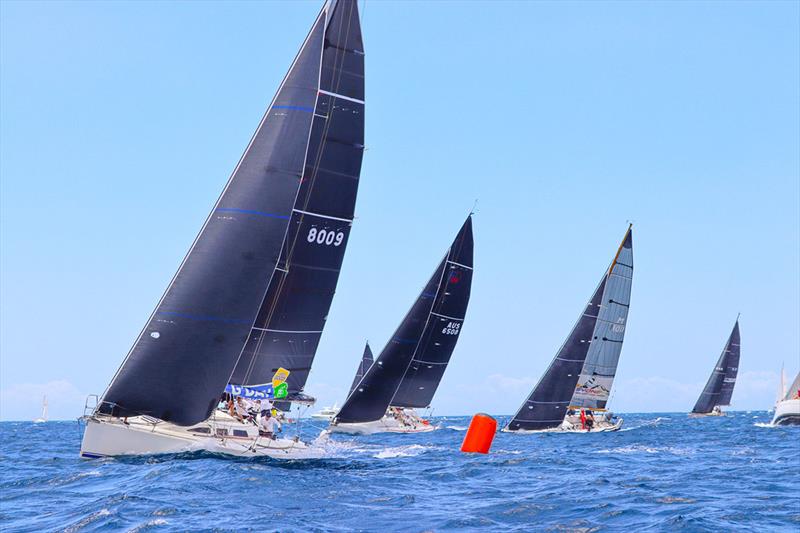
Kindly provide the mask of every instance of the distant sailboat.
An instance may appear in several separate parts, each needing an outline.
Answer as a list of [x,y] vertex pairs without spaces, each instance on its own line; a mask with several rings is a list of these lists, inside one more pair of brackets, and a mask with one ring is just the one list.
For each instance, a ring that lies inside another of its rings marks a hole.
[[42,412],[40,417],[34,420],[34,423],[44,423],[48,421],[48,403],[46,395],[43,397],[42,408]]
[[[585,431],[590,423],[593,431],[612,431],[621,428],[622,419],[613,420],[606,408],[621,352],[629,309],[633,270],[632,230],[629,226],[610,266],[604,274],[577,322],[542,377],[526,400],[503,431],[509,432],[560,431]],[[594,419],[594,412],[603,414]]]
[[[373,363],[374,357],[367,341],[361,360],[359,364],[348,394],[351,394]],[[339,410],[337,404],[335,404],[331,407],[325,407],[318,412],[313,414],[312,418],[318,419],[331,420],[335,417]]]
[[367,433],[386,432],[409,433],[430,431],[435,428],[417,415],[412,409],[428,407],[443,376],[459,337],[469,301],[473,269],[473,244],[471,214],[464,223],[450,247],[419,296],[383,350],[348,397],[331,425],[331,431],[346,433]]
[[736,321],[723,350],[707,382],[691,413],[695,416],[723,416],[721,407],[730,405],[732,395],[736,382],[740,357],[740,332],[738,316]]
[[772,425],[791,425],[800,426],[800,373],[798,373],[791,385],[784,393],[780,400],[776,403],[774,417],[773,415]]
[[[298,440],[261,438],[257,427],[216,408],[223,394],[262,394],[289,402],[310,400],[302,392],[329,312],[352,223],[364,147],[364,54],[356,0],[329,0],[323,7],[243,155],[190,250],[139,337],[87,421],[80,454],[85,457],[178,452],[197,448],[235,455],[292,458],[312,455],[310,446]],[[280,385],[287,395],[275,394]]]

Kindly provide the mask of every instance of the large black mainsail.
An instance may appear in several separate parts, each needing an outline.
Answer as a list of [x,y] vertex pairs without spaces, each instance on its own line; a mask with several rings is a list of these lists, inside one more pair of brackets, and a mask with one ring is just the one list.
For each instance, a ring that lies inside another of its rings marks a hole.
[[[261,306],[287,270],[285,260],[295,248],[295,241],[311,243],[311,230],[315,228],[314,243],[342,255],[351,213],[347,207],[354,201],[363,141],[359,128],[328,126],[330,115],[363,115],[363,77],[360,40],[355,0],[340,0],[324,6],[221,195],[156,308],[102,398],[97,411],[118,416],[144,414],[184,426],[207,419],[232,374]],[[331,293],[336,277],[322,268],[311,286],[288,287],[302,293]],[[332,168],[342,176],[324,181],[325,195],[341,200],[339,209],[319,207],[320,168]],[[305,263],[313,252],[303,247],[301,252],[294,251],[295,262]],[[349,100],[330,95],[339,89],[356,96]],[[339,143],[334,155],[319,146]],[[297,215],[322,212],[326,217],[310,215],[311,221]],[[342,28],[354,28],[356,33],[346,31],[346,38],[341,38]],[[329,258],[329,263],[338,268],[339,259]],[[334,165],[329,159],[345,162]]]
[[[571,332],[546,371],[529,396],[506,427],[510,431],[532,431],[556,428],[561,425],[570,406],[575,405],[577,393],[581,388],[578,384],[581,377],[586,374],[591,361],[592,370],[588,370],[589,376],[601,360],[606,360],[606,372],[613,376],[619,356],[630,297],[633,264],[632,259],[632,230],[629,226],[611,264],[605,273]],[[609,330],[615,334],[613,338],[609,338]],[[591,407],[598,407],[598,401],[592,403]],[[601,406],[605,407],[606,394]],[[608,326],[613,323],[617,328]]]
[[389,341],[356,388],[348,398],[333,423],[355,423],[375,421],[382,418],[390,404],[398,406],[428,406],[449,360],[461,330],[470,295],[473,266],[473,243],[471,214],[462,226],[445,257],[438,266],[413,305]]
[[352,393],[355,388],[372,365],[374,361],[374,357],[368,342],[367,342],[360,362],[349,391],[348,395]]
[[356,0],[339,0],[328,7],[318,98],[314,107],[308,152],[301,178],[301,186],[293,207],[278,266],[263,300],[241,357],[231,378],[231,383],[249,385],[268,383],[279,366],[290,371],[288,382],[290,398],[302,391],[308,377],[334,295],[352,223],[364,147],[364,54]]
[[699,414],[707,414],[712,412],[715,406],[723,406],[730,405],[731,399],[737,376],[740,357],[740,333],[738,317],[732,331],[705,387],[693,408],[692,413]]

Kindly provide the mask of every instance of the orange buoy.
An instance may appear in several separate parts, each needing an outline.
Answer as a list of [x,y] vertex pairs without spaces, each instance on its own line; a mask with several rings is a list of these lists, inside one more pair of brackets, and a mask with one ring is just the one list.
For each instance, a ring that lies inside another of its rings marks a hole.
[[473,417],[461,447],[461,452],[488,454],[497,428],[497,421],[492,417],[483,413],[478,413]]

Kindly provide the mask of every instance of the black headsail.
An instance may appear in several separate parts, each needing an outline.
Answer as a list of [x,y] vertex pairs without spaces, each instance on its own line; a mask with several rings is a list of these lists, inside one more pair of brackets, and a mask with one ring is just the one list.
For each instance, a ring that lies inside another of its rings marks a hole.
[[367,342],[365,346],[364,352],[351,385],[348,395],[352,393],[355,388],[372,365],[374,361],[374,357],[368,342]]
[[291,219],[279,262],[241,357],[231,378],[234,384],[255,385],[269,382],[276,369],[282,366],[290,371],[288,382],[290,398],[301,392],[307,380],[335,291],[353,219],[364,146],[364,54],[356,0],[339,0],[328,5],[319,93],[314,112],[308,154],[302,176],[302,184],[291,213]]
[[145,414],[181,425],[189,425],[206,419],[211,413],[235,366],[271,280],[281,252],[288,226],[295,223],[292,209],[301,183],[308,142],[318,98],[326,13],[323,8],[245,152],[200,232],[149,320],[106,391],[98,408],[100,412],[123,416]]
[[[444,258],[438,266],[416,301],[374,363],[340,410],[333,423],[355,423],[379,420],[390,405],[428,405],[453,351],[460,332],[469,299],[473,266],[473,246],[472,221],[470,215],[463,225]],[[398,390],[405,380],[417,390]]]
[[605,274],[574,327],[546,371],[529,396],[509,423],[507,429],[511,431],[525,431],[549,429],[557,427],[563,422],[589,348],[594,330],[607,277]]
[[740,356],[740,334],[738,318],[711,375],[705,387],[693,408],[692,413],[699,414],[706,414],[712,412],[715,406],[724,406],[730,403],[737,376]]

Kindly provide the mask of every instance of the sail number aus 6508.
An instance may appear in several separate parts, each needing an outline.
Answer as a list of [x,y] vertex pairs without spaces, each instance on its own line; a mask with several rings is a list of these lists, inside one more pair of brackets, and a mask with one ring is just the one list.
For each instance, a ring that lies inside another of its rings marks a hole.
[[442,334],[449,335],[457,335],[460,330],[461,323],[455,322],[449,322],[446,327],[442,328]]
[[344,233],[340,231],[336,231],[323,229],[319,229],[311,227],[307,236],[307,241],[310,243],[314,243],[327,245],[340,246],[344,239]]

